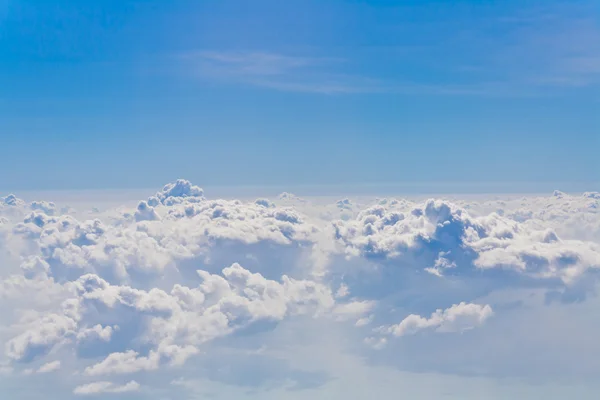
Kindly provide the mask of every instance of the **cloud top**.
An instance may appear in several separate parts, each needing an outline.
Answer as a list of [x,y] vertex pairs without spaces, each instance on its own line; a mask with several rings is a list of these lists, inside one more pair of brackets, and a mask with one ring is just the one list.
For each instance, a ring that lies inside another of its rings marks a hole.
[[[544,197],[472,200],[343,199],[325,204],[285,193],[277,198],[247,201],[206,198],[202,189],[185,180],[177,180],[131,209],[119,208],[91,219],[72,216],[69,210],[47,201],[25,202],[12,195],[1,198],[0,259],[4,264],[0,277],[1,312],[2,370],[27,376],[72,374],[72,395],[115,394],[141,390],[140,376],[176,378],[175,374],[202,366],[204,354],[223,350],[237,355],[245,343],[286,343],[286,339],[277,337],[289,326],[303,327],[316,320],[330,331],[343,331],[346,339],[365,360],[376,359],[372,349],[396,350],[404,342],[426,343],[426,348],[465,336],[485,335],[487,324],[503,324],[507,316],[539,297],[538,307],[574,307],[595,298],[600,256],[600,197],[596,191],[573,196],[559,191]],[[513,309],[498,299],[509,294],[513,300]],[[429,360],[426,368],[435,369],[437,364]]]

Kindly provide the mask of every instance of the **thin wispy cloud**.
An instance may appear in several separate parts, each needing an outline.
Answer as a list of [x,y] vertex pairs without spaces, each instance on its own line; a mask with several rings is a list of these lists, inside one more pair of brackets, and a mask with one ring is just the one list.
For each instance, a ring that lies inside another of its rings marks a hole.
[[451,95],[514,95],[515,91],[506,87],[506,82],[477,82],[473,84],[433,84],[407,80],[403,81],[389,79],[387,80],[338,72],[340,64],[352,65],[352,61],[342,59],[292,56],[264,51],[231,52],[214,50],[190,52],[179,56],[186,66],[186,70],[189,75],[202,80],[233,85],[245,85],[281,91],[291,92],[325,94],[384,93]]
[[253,76],[273,76],[286,74],[295,69],[299,69],[304,67],[317,65],[322,62],[320,59],[314,58],[290,56],[280,54],[265,52],[230,52],[203,51],[189,54],[184,57],[200,60],[204,66],[212,66],[220,68],[224,72],[238,75]]
[[335,71],[346,61],[340,58],[315,57],[307,56],[294,56],[275,52],[263,51],[213,51],[196,51],[183,54],[178,57],[186,64],[188,70],[196,77],[215,80],[224,83],[244,84],[284,91],[321,93],[327,94],[373,92],[383,90],[378,80]]
[[[564,91],[597,86],[600,82],[600,27],[596,21],[588,16],[590,10],[585,8],[549,9],[534,9],[520,14],[500,16],[478,21],[472,26],[459,30],[442,41],[433,40],[426,45],[405,43],[400,47],[359,47],[348,53],[341,50],[340,57],[323,57],[305,53],[263,50],[208,50],[192,51],[178,55],[188,74],[204,80],[234,85],[246,85],[282,91],[329,94],[372,93],[390,93],[438,95],[500,96],[517,97],[547,95]],[[379,72],[382,65],[392,74],[383,75]],[[407,46],[412,51],[400,51]],[[440,73],[446,78],[439,80]],[[438,22],[442,25],[453,22]],[[432,74],[423,75],[426,70]]]
[[[520,14],[493,17],[476,21],[472,26],[458,30],[442,44],[434,43],[413,51],[412,57],[419,60],[423,67],[448,74],[448,83],[427,84],[420,86],[428,93],[468,95],[533,96],[560,94],[566,91],[597,87],[600,83],[600,24],[590,16],[594,10],[584,7],[569,7],[559,8],[555,6],[528,10]],[[436,68],[436,63],[442,67]]]
[[594,86],[600,84],[600,27],[597,22],[590,18],[581,16],[571,18],[560,15],[546,15],[528,22],[515,24],[512,34],[512,44],[501,47],[494,53],[491,67],[504,68],[508,78],[536,86],[572,88]]

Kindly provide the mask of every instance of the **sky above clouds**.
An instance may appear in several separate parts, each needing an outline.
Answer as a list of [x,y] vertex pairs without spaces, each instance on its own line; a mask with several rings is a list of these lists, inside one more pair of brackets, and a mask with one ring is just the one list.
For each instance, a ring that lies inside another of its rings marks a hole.
[[372,183],[432,188],[450,183],[449,193],[462,185],[470,192],[484,185],[492,191],[583,191],[600,180],[595,163],[598,147],[598,102],[600,31],[598,1],[387,1],[169,1],[105,0],[92,2],[1,0],[0,5],[0,127],[4,163],[11,173],[0,173],[0,186],[6,190],[138,188],[153,188],[183,176],[206,186],[279,186],[289,190],[298,185],[344,185],[345,189]]

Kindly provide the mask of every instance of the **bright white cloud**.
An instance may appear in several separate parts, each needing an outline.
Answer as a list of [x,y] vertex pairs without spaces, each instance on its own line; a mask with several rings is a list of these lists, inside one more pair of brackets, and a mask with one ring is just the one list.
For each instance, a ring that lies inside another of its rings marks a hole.
[[409,315],[398,324],[390,326],[386,330],[395,336],[411,335],[426,329],[433,329],[439,332],[461,332],[472,329],[481,325],[489,318],[493,315],[493,309],[488,305],[482,305],[462,302],[444,310],[438,309],[428,318],[413,314]]
[[[380,362],[380,358],[409,346],[417,346],[414,369],[443,370],[442,360],[425,356],[443,343],[457,343],[467,335],[475,346],[514,313],[583,303],[596,292],[596,273],[600,267],[600,195],[594,192],[574,196],[560,192],[544,197],[473,200],[342,199],[329,201],[302,199],[285,192],[278,199],[243,201],[206,198],[202,188],[180,179],[130,209],[119,208],[87,219],[67,214],[68,210],[46,201],[28,203],[10,195],[0,200],[0,301],[1,370],[28,380],[43,373],[71,376],[68,391],[77,395],[137,391],[141,386],[134,380],[120,385],[107,380],[89,383],[88,379],[132,378],[156,389],[190,371],[234,384],[254,375],[256,388],[278,375],[277,381],[321,385],[329,379],[327,373],[315,373],[309,364],[306,371],[275,363],[286,358],[291,346],[301,346],[311,321],[323,327],[313,331],[331,336],[368,362]],[[262,357],[260,367],[232,371],[246,357]],[[493,296],[513,290],[521,294],[506,300],[494,300]],[[527,290],[542,296],[535,306],[523,306],[530,301]],[[385,361],[396,368],[411,369],[410,363]],[[581,376],[594,369],[594,365],[582,363]],[[280,333],[288,324],[299,333]],[[440,335],[427,333],[459,333],[463,335]],[[157,379],[142,382],[142,375]],[[486,369],[485,359],[477,368]]]
[[351,257],[359,256],[370,260],[411,268],[421,268],[435,276],[480,274],[491,269],[513,279],[561,280],[568,287],[576,286],[583,278],[586,272],[600,268],[600,245],[596,242],[577,239],[561,239],[552,228],[523,223],[494,212],[476,217],[470,215],[465,209],[447,201],[429,200],[423,204],[411,204],[405,207],[375,205],[359,212],[355,220],[334,222],[335,236],[344,253]]
[[68,340],[69,336],[75,333],[76,325],[76,321],[64,315],[53,314],[49,314],[31,323],[27,330],[6,343],[6,355],[13,360],[22,361],[30,361],[46,354],[55,346],[64,341]]
[[90,376],[131,373],[141,371],[149,371],[157,369],[159,365],[159,353],[153,353],[148,357],[139,357],[137,352],[130,350],[124,353],[113,353],[101,362],[85,369],[84,373]]
[[92,395],[104,393],[121,393],[134,392],[140,390],[140,385],[135,381],[131,381],[123,385],[115,385],[114,383],[106,381],[101,381],[82,385],[77,387],[72,392],[77,395]]
[[50,362],[49,362],[41,366],[37,371],[39,373],[48,373],[59,370],[62,363],[58,360]]

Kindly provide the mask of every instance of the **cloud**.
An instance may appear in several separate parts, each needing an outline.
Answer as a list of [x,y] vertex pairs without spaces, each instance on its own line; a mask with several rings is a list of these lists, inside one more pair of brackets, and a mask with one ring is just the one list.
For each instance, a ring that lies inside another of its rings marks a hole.
[[[566,290],[575,288],[591,273],[600,267],[600,248],[596,242],[573,239],[561,239],[552,228],[520,222],[495,212],[477,217],[471,215],[457,204],[438,200],[429,200],[424,203],[395,207],[376,205],[359,212],[354,220],[333,222],[334,234],[340,246],[340,250],[349,257],[360,257],[382,265],[387,272],[400,278],[413,273],[415,266],[437,277],[462,277],[466,279],[491,277],[497,285],[537,285],[543,282],[549,287],[561,287]],[[357,282],[360,286],[365,282]]]
[[[576,6],[569,6],[565,3],[548,2],[540,6],[520,8],[518,12],[510,16],[497,16],[481,20],[482,25],[472,27],[469,32],[457,41],[456,51],[465,54],[461,59],[462,67],[455,65],[457,76],[465,77],[467,72],[471,83],[461,86],[466,91],[470,89],[483,95],[486,88],[491,94],[512,95],[528,95],[541,96],[566,90],[578,90],[597,87],[600,82],[600,30],[596,21],[590,17],[595,11],[595,6],[591,3],[581,2]],[[493,31],[488,30],[490,26],[496,27]]]
[[114,383],[106,381],[100,381],[79,386],[74,389],[73,393],[77,395],[92,395],[104,393],[110,393],[114,394],[119,393],[124,393],[135,392],[140,389],[140,385],[135,381],[130,381],[123,385],[115,385]]
[[84,341],[92,339],[96,339],[109,342],[114,332],[118,331],[119,329],[118,325],[112,326],[114,327],[108,326],[103,327],[102,325],[98,324],[90,328],[87,328],[79,331],[76,338],[80,341]]
[[147,202],[141,201],[138,205],[137,209],[134,215],[135,220],[139,222],[140,221],[148,220],[150,221],[160,219],[160,217],[157,213],[153,207],[149,206]]
[[413,314],[409,315],[398,324],[390,326],[385,330],[395,336],[411,335],[426,329],[433,329],[438,332],[461,332],[472,329],[482,324],[493,315],[492,308],[488,305],[481,305],[462,302],[444,310],[438,309],[428,318]]
[[0,197],[0,203],[4,206],[11,206],[13,207],[20,206],[24,205],[24,201],[18,198],[13,194],[10,194],[4,197]]
[[383,87],[377,80],[364,77],[354,74],[347,74],[339,72],[332,72],[331,66],[344,60],[322,57],[297,56],[265,51],[197,51],[183,54],[179,58],[191,72],[194,76],[231,83],[231,82],[283,91],[328,94],[336,94],[370,92],[382,91]]
[[159,356],[157,353],[153,353],[148,357],[138,357],[138,353],[130,350],[124,353],[113,353],[101,362],[95,365],[86,368],[84,372],[87,375],[92,376],[114,374],[121,374],[142,371],[149,371],[158,369],[159,365]]
[[55,346],[68,339],[69,335],[73,334],[76,328],[76,321],[64,315],[53,314],[49,314],[33,322],[27,330],[6,343],[6,353],[9,358],[18,361],[28,362],[46,354]]
[[[204,201],[199,188],[180,182],[167,187],[146,202],[142,202],[130,221],[127,216],[115,226],[103,222],[97,219],[81,222],[69,216],[49,217],[42,213],[30,215],[14,227],[14,232],[23,239],[34,239],[33,245],[38,247],[55,280],[73,279],[85,273],[99,273],[113,280],[126,282],[131,273],[148,277],[159,275],[166,269],[173,269],[176,263],[187,260],[203,259],[205,263],[218,264],[217,268],[238,261],[233,251],[244,251],[241,247],[262,246],[284,246],[291,252],[304,251],[298,246],[308,241],[317,228],[305,222],[291,209],[221,200]],[[213,251],[223,249],[222,253]]]
[[387,343],[387,339],[384,337],[368,337],[364,339],[364,340],[367,345],[376,350],[380,350],[384,348],[385,347]]
[[53,215],[56,211],[56,207],[54,203],[53,202],[39,201],[34,201],[30,203],[30,208],[33,210],[37,210],[41,211],[47,215]]
[[197,202],[203,200],[203,190],[199,187],[192,184],[188,181],[179,178],[177,181],[168,184],[163,187],[162,191],[157,192],[155,196],[149,198],[148,203],[151,206],[155,206],[159,204],[159,202],[167,206],[177,204],[184,202]]
[[[535,49],[535,53],[527,57],[524,61],[531,61],[533,56],[539,57],[536,63],[538,75],[532,75],[527,77],[533,84],[572,87],[596,86],[600,81],[600,51],[597,50],[600,44],[600,30],[595,22],[586,15],[564,16],[554,15],[548,22],[536,21],[531,28],[530,32],[523,35],[523,43],[512,50],[516,53],[525,55],[527,49]],[[543,67],[544,62],[547,66]]]
[[[332,53],[331,49],[319,49],[299,54],[293,51],[263,50],[211,50],[189,51],[178,56],[176,60],[186,75],[214,82],[252,86],[281,91],[327,94],[376,93],[445,96],[486,96],[519,97],[544,96],[597,87],[600,81],[600,30],[593,16],[597,10],[593,2],[582,1],[575,6],[552,2],[513,9],[509,7],[491,6],[483,10],[476,6],[471,10],[480,16],[475,20],[471,19],[467,28],[454,18],[435,21],[415,27],[399,22],[408,16],[403,7],[397,7],[367,11],[379,13],[383,30],[395,31],[408,29],[411,35],[418,38],[418,45],[404,43],[400,46],[371,46],[356,51],[349,57],[346,51],[341,57],[319,55]],[[388,67],[397,71],[396,75],[380,76],[364,76],[364,70],[378,71],[377,60],[384,60]],[[443,42],[436,40],[432,32],[447,32]],[[444,73],[440,74],[438,62],[441,57],[446,60]],[[432,78],[425,80],[418,71],[427,71]]]
[[[581,345],[565,353],[555,344],[564,338],[546,315],[581,310],[581,317],[573,317],[571,325],[581,327],[595,300],[600,259],[600,196],[595,192],[573,195],[561,192],[537,197],[510,196],[484,199],[388,199],[344,198],[338,202],[299,198],[288,193],[273,200],[229,200],[208,198],[202,189],[183,179],[166,185],[133,208],[118,208],[86,219],[55,207],[32,207],[29,203],[10,200],[15,205],[3,205],[0,229],[0,300],[0,365],[6,376],[17,374],[23,380],[44,378],[37,373],[52,372],[54,389],[80,394],[117,393],[130,387],[110,381],[122,376],[149,387],[155,399],[165,395],[160,388],[181,377],[187,381],[200,371],[215,370],[205,374],[207,381],[262,390],[312,390],[335,382],[337,367],[310,363],[312,341],[324,340],[320,353],[338,342],[347,357],[356,356],[368,365],[409,371],[466,374],[475,369],[482,375],[494,377],[517,374],[540,377],[534,357],[552,359],[554,368],[548,376],[555,377],[578,360],[578,379],[589,377],[596,364],[585,359],[584,345],[596,349],[588,336],[600,329],[593,325],[576,334]],[[552,329],[556,339],[534,339],[531,329]],[[525,348],[529,358],[518,362],[531,366],[529,373],[514,364]],[[493,341],[503,342],[502,355],[494,351]],[[505,333],[518,328],[518,339]],[[481,357],[465,351],[471,345]]]
[[205,51],[193,54],[205,59],[223,65],[229,65],[236,73],[248,75],[256,75],[260,76],[269,75],[279,75],[287,73],[291,70],[316,64],[319,60],[303,57],[296,57],[279,54],[263,52],[227,52]]
[[56,371],[60,369],[61,363],[58,359],[57,361],[53,361],[45,364],[40,367],[37,371],[39,373],[47,373],[51,372]]

